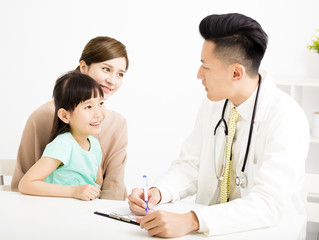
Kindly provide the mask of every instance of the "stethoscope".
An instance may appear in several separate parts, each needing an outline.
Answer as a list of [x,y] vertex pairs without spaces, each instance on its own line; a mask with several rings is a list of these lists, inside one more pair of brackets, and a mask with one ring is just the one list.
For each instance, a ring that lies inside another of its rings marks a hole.
[[[258,101],[259,91],[261,83],[261,75],[259,75],[259,78],[257,91],[251,119],[249,133],[246,150],[243,165],[239,177],[237,174],[235,181],[236,185],[241,187],[244,188],[247,186],[247,177],[244,172],[245,172],[246,163],[248,158],[249,151],[251,140],[256,111]],[[225,130],[224,132],[226,137],[225,139],[225,143],[227,143],[228,131],[228,127],[226,122],[224,118],[224,115],[228,101],[228,99],[226,99],[223,107],[221,119],[218,122],[214,130],[214,137],[216,137],[216,134],[218,128],[223,122]],[[216,163],[216,138],[214,140],[214,156],[215,174],[218,181],[222,181],[224,170],[225,168],[225,164],[224,164],[221,175],[218,178]],[[232,151],[231,154],[230,159],[232,159]]]

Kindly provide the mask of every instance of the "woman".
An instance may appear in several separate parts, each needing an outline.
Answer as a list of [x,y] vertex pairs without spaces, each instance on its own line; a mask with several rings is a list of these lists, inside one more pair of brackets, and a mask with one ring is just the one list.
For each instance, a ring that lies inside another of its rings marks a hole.
[[[100,197],[105,199],[124,200],[127,195],[126,189],[124,183],[124,169],[127,156],[126,152],[127,140],[127,126],[126,121],[123,116],[111,110],[107,110],[105,119],[102,125],[101,132],[95,137],[99,140],[102,150],[102,164],[101,164],[103,180]],[[106,37],[96,37],[88,42],[82,53],[79,66],[74,70],[88,75],[98,82],[103,90],[105,98],[107,98],[114,94],[121,86],[124,75],[128,68],[129,63],[126,48],[122,43],[112,38]],[[50,132],[52,128],[55,109],[53,100],[39,107],[36,111],[32,113],[27,122],[23,133],[18,152],[17,158],[17,162],[11,185],[12,190],[17,190],[19,182],[23,176],[41,157],[45,147],[50,142]]]

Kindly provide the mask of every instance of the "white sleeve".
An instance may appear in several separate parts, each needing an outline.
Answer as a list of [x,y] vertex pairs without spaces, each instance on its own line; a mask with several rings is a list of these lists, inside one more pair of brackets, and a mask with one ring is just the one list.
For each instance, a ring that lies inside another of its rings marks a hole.
[[294,116],[284,111],[281,111],[281,117],[279,113],[272,120],[264,122],[264,129],[267,133],[265,138],[261,141],[256,140],[257,144],[265,144],[263,153],[254,153],[260,154],[257,160],[260,164],[253,165],[253,172],[249,181],[253,181],[254,183],[252,188],[248,190],[246,195],[241,198],[226,203],[209,206],[194,211],[198,217],[200,223],[200,227],[199,231],[209,235],[227,234],[272,226],[288,214],[300,214],[296,210],[296,202],[300,200],[300,192],[304,173],[305,161],[307,154],[309,142],[309,129],[307,120],[302,112],[296,111]]

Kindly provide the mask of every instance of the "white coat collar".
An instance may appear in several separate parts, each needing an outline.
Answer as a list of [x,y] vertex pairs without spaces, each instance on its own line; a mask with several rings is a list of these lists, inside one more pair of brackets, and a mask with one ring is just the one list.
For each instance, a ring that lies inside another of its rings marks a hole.
[[[260,89],[256,111],[255,122],[261,122],[265,121],[266,114],[270,109],[266,106],[269,106],[270,101],[274,100],[276,90],[276,86],[273,80],[269,74],[263,70],[258,71],[262,77],[260,85]],[[246,101],[236,108],[243,120],[250,121],[252,114],[255,98],[257,91],[257,87],[254,92]],[[211,105],[216,107],[216,111],[221,112],[224,106],[225,100],[221,100],[216,102],[212,101],[205,97],[205,100]],[[225,118],[228,123],[228,118],[230,111],[234,105],[229,101],[226,108],[225,113]]]
[[[255,120],[255,122],[261,122],[265,120],[264,117],[266,113],[267,110],[268,112],[267,104],[269,104],[269,100],[271,100],[274,94],[276,87],[270,75],[265,72],[267,71],[262,70],[260,71],[261,79],[258,101],[257,106]],[[244,102],[238,106],[236,108],[241,117],[244,121],[250,121],[255,102],[257,91],[257,86],[256,88],[252,95]],[[225,116],[229,116],[230,110],[235,106],[229,101],[225,112]]]
[[[256,88],[251,96],[244,102],[235,108],[240,115],[242,119],[246,121],[251,119],[251,117],[253,109],[255,102],[257,91],[257,86]],[[232,107],[234,106],[231,102]]]
[[262,77],[261,85],[257,107],[256,112],[255,122],[261,122],[265,121],[265,115],[266,117],[268,111],[270,111],[270,110],[268,106],[272,105],[270,103],[271,101],[275,101],[275,98],[274,98],[276,94],[277,88],[271,76],[264,71],[264,70],[260,70],[260,74]]

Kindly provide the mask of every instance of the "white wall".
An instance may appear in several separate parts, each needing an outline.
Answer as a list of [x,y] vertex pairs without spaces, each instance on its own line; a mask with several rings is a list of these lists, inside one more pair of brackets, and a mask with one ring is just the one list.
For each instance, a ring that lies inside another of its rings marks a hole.
[[127,46],[130,60],[130,67],[121,90],[107,102],[108,106],[123,114],[127,119],[129,127],[128,161],[126,169],[126,182],[129,192],[132,187],[141,185],[141,175],[144,171],[149,174],[150,182],[167,169],[171,161],[177,157],[181,143],[191,131],[199,104],[205,95],[201,82],[196,79],[197,70],[200,65],[200,53],[202,40],[198,32],[198,25],[201,19],[212,13],[240,12],[255,18],[269,35],[269,47],[262,65],[273,74],[319,77],[319,55],[311,52],[306,48],[319,27],[319,0],[310,0],[226,1],[200,0],[192,1],[157,1],[103,0],[99,1],[75,0],[63,1],[27,0],[0,0],[0,100],[1,106],[0,115],[0,158],[6,157],[15,158],[24,125],[31,112],[44,102],[50,100],[54,82],[61,73],[76,68],[82,50],[87,41],[96,36],[105,35],[117,38]]

